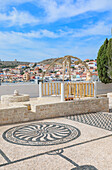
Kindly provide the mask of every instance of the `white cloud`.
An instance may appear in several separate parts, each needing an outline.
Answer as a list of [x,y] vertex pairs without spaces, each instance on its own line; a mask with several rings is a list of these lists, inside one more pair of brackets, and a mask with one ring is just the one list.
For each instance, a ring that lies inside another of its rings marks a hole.
[[20,33],[14,33],[24,37],[29,38],[41,38],[45,37],[50,38],[59,38],[60,37],[59,33],[57,33],[44,29],[45,30],[33,31],[27,33],[23,33],[19,32]]
[[31,25],[35,24],[33,25],[37,24],[36,25],[39,23],[39,19],[38,19],[34,17],[30,14],[28,12],[24,11],[20,12],[22,11],[17,11],[16,8],[12,8],[14,9],[10,12],[9,13],[9,14],[4,13],[0,13],[0,22],[6,24],[7,22],[7,26],[13,26],[17,25],[21,26],[27,24],[33,24]]
[[47,16],[46,21],[49,22],[54,22],[60,19],[65,18],[73,17],[87,12],[94,11],[98,12],[105,11],[110,11],[112,8],[112,0],[93,0],[78,0],[75,2],[72,0],[64,0],[63,3],[59,3],[59,0],[41,0],[39,1],[38,1],[41,7],[43,7],[45,11]]
[[[94,12],[111,11],[112,9],[112,0],[76,0],[77,1],[71,0],[34,0],[0,0],[0,9],[6,9],[7,12],[8,7],[12,6],[16,6],[15,7],[21,4],[27,3],[27,2],[31,3],[36,6],[37,6],[37,10],[41,10],[42,8],[44,9],[43,13],[41,17],[41,23],[54,22],[59,20],[60,19],[73,17],[84,13],[93,11]],[[19,19],[20,21],[19,16],[17,15],[24,14],[24,12],[19,12],[19,14],[16,14],[18,17],[17,19],[16,17],[18,23],[20,23]],[[29,14],[31,19],[31,15],[28,13],[27,12],[26,20],[28,24],[28,15],[29,17]],[[14,14],[18,12],[13,11],[10,15],[16,15]],[[32,16],[33,22],[36,23],[35,19],[36,18]],[[11,16],[7,16],[5,13],[4,15],[10,19]],[[4,18],[6,17],[4,16],[3,16]],[[22,17],[21,18],[23,21]]]
[[40,41],[40,39],[34,40],[28,37],[27,38],[21,35],[21,36],[17,34],[12,32],[13,33],[0,33],[0,58],[3,60],[13,60],[16,58],[17,60],[28,61],[40,61],[47,58],[57,57],[61,57],[65,55],[71,55],[79,57],[82,59],[89,58],[96,58],[96,53],[98,49],[98,47],[95,40],[95,42],[94,46],[91,40],[91,44],[87,42],[86,44],[82,44],[82,43],[79,38],[79,41],[75,40],[75,39],[71,41],[70,37],[67,41],[65,41],[62,39],[56,43],[55,42],[53,43],[49,41]]
[[102,36],[100,35],[105,36],[109,35],[107,36],[109,36],[111,32],[111,27],[112,25],[110,24],[106,24],[106,23],[102,21],[103,22],[99,22],[93,25],[86,26],[85,28],[80,29],[73,31],[75,30],[71,30],[73,34],[71,35],[74,37],[78,37],[93,36],[98,36],[96,35]]
[[[86,25],[80,29],[75,29],[65,28],[61,30],[53,31],[45,29],[40,29],[36,31],[30,31],[26,33],[18,32],[0,32],[0,57],[5,60],[5,56],[7,58],[11,56],[18,59],[27,60],[32,56],[31,60],[42,59],[44,58],[64,56],[64,55],[69,54],[74,55],[78,57],[91,57],[89,58],[96,57],[96,52],[99,47],[96,43],[103,43],[100,41],[98,41],[97,37],[102,37],[105,39],[106,35],[110,35],[111,21],[109,24],[110,16],[107,22],[107,16],[103,19],[101,17],[97,23],[93,24]],[[0,17],[0,24],[4,23],[4,26],[22,26],[26,24],[36,25],[39,24],[44,24],[57,21],[60,19],[73,17],[91,11],[95,12],[110,11],[112,8],[112,0],[107,0],[109,1],[103,0],[78,0],[74,2],[74,0],[17,0],[0,0],[0,10],[1,8]],[[16,5],[23,4],[27,2],[37,5],[37,9],[44,9],[43,13],[41,17],[40,16],[41,20],[33,16],[29,12],[25,11],[16,10]],[[80,41],[81,37],[85,37],[86,41]],[[96,36],[95,42],[94,44],[93,39],[89,40],[90,37],[94,38]],[[12,11],[10,11],[10,7],[15,6]],[[91,43],[92,44],[88,44],[88,40]],[[26,56],[26,59],[23,58]],[[46,39],[43,38],[46,37]],[[51,40],[53,41],[48,41]]]
[[[108,35],[110,31],[108,25],[107,25],[102,22],[100,22],[95,25],[87,26],[84,28],[79,30],[73,29],[64,30],[59,30],[56,32],[51,31],[44,29],[45,30],[33,31],[27,33],[15,32],[14,31],[10,32],[0,32],[0,58],[5,61],[5,56],[8,60],[8,57],[12,57],[10,60],[16,57],[19,60],[23,60],[27,61],[28,59],[30,62],[30,56],[32,61],[40,60],[51,57],[60,57],[68,54],[73,55],[78,57],[82,57],[82,59],[90,57],[91,58],[96,58],[96,54],[100,45],[101,45],[102,41],[97,37],[101,37],[102,34],[102,38],[104,41],[104,35]],[[87,37],[84,41],[80,41],[81,36],[82,37]],[[88,40],[88,36],[92,36],[92,39]],[[49,38],[46,40],[42,39],[45,37]],[[53,42],[48,40],[52,38]],[[94,37],[95,35],[95,41],[93,37]],[[57,39],[56,41],[54,40]]]
[[12,32],[0,32],[0,39],[1,41],[3,37],[4,38],[8,39],[9,37],[13,37],[11,38],[12,40],[16,38],[17,39],[23,38],[24,39],[41,39],[47,37],[45,38],[53,39],[64,38],[68,38],[72,37],[74,38],[79,37],[80,39],[80,37],[97,36],[105,36],[110,35],[111,29],[111,24],[106,24],[106,23],[102,21],[103,22],[99,22],[93,25],[87,25],[83,28],[79,29],[76,29],[66,28],[66,30],[62,30],[62,29],[55,31],[57,32],[46,30],[48,29],[41,29],[37,31],[31,31],[26,33],[18,32],[10,31]]

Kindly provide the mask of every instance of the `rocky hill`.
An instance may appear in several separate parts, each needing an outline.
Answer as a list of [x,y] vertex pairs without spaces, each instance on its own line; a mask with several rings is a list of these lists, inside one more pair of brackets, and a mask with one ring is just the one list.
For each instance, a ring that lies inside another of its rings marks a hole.
[[13,68],[19,66],[17,65],[21,65],[26,64],[26,65],[30,63],[31,62],[27,62],[13,61],[0,61],[0,68],[5,68],[12,67]]
[[47,59],[37,63],[41,64],[45,64],[46,65],[51,63],[57,58],[49,58],[51,59]]
[[[18,65],[24,65],[24,64],[27,65],[30,64],[30,62],[21,62],[21,61],[0,61],[0,68],[9,68],[10,66],[11,68],[17,67]],[[56,58],[50,58],[50,59],[43,60],[41,62],[34,62],[34,63],[38,63],[38,64],[45,64],[46,66],[47,64],[51,64]],[[33,63],[33,62],[32,63]]]

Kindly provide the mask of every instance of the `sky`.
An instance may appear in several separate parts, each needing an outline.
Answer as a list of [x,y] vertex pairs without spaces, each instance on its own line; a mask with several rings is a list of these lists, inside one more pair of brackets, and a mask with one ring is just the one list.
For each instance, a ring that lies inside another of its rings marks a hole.
[[106,38],[111,38],[112,16],[112,0],[0,0],[0,59],[3,61],[13,61],[16,59],[20,61],[38,62],[50,58],[55,58],[62,57],[66,55],[72,55],[81,59],[96,59],[98,51],[101,45],[102,45]]

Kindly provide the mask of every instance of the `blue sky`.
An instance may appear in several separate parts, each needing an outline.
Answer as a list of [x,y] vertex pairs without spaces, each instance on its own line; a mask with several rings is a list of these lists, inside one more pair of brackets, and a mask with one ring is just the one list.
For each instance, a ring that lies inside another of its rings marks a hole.
[[45,59],[61,57],[65,55],[72,55],[80,58],[83,60],[87,58],[92,59],[97,58],[97,54],[100,47],[106,38],[111,38],[112,16],[112,0],[64,0],[0,0],[0,59],[5,61],[6,60],[12,60],[16,59],[20,61],[26,61],[37,62]]

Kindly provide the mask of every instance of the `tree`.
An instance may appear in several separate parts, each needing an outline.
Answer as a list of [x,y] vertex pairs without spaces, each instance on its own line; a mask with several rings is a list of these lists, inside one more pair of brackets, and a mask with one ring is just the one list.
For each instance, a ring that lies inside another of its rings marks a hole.
[[108,72],[107,72],[110,79],[112,80],[112,57],[111,59],[108,63],[108,67],[107,65],[108,69]]
[[110,79],[112,80],[112,38],[111,38],[108,43],[107,51],[108,63],[108,67],[107,65],[108,71],[107,72]]
[[107,48],[109,48],[108,45],[109,42],[107,38],[104,42],[104,44],[100,47],[97,58],[97,68],[100,81],[106,84],[107,83],[111,83],[112,81],[109,77],[108,74],[108,67],[107,69],[108,61],[108,57]]

